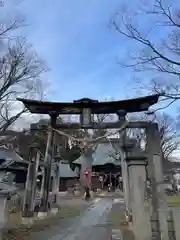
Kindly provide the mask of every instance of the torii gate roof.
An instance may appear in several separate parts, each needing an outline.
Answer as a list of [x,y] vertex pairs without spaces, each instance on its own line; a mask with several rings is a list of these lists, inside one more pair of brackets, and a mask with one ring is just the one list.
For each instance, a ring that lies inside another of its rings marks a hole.
[[61,114],[81,114],[83,108],[91,108],[92,112],[92,114],[111,114],[116,113],[120,110],[123,110],[128,113],[139,112],[148,110],[150,106],[157,103],[160,96],[159,94],[154,94],[156,95],[151,95],[143,97],[131,99],[116,101],[100,101],[87,98],[85,98],[71,102],[52,102],[35,100],[18,98],[17,100],[21,101],[25,106],[31,113],[48,114],[54,114],[52,113]]

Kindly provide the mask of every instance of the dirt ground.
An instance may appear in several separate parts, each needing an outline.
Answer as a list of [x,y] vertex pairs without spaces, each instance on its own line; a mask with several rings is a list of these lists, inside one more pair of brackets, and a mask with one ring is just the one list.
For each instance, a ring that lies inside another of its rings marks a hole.
[[[124,209],[124,205],[119,203],[114,203],[116,204],[113,204],[112,208],[109,214],[108,219],[109,224],[111,224],[112,228],[112,229],[116,230],[120,230],[121,234],[122,234],[122,238],[125,240],[135,240],[133,232],[130,230],[125,220]],[[120,237],[118,231],[115,232],[117,232],[117,236],[111,239],[119,239]]]
[[9,230],[3,233],[3,240],[27,240],[31,239],[35,240],[35,239],[39,240],[38,234],[37,233],[39,232],[44,233],[40,235],[42,239],[43,234],[47,235],[48,231],[51,236],[53,231],[54,232],[59,231],[59,228],[66,226],[69,221],[75,217],[79,215],[85,210],[93,204],[93,200],[87,201],[84,200],[79,198],[72,199],[58,198],[59,211],[57,215],[49,215],[47,219],[40,220],[36,220],[34,225],[30,227],[22,225],[20,220],[21,214],[19,213],[13,216],[11,216],[11,220],[9,224]]

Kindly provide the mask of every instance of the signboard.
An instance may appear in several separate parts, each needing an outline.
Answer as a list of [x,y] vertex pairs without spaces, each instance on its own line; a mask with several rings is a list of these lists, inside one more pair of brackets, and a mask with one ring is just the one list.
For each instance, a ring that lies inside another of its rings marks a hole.
[[82,127],[90,127],[91,125],[91,109],[87,108],[84,108],[82,111],[82,113],[80,119],[80,120]]

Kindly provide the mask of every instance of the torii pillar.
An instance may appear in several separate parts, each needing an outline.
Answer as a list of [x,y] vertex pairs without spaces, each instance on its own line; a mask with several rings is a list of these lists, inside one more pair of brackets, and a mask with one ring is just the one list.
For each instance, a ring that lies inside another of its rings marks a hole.
[[165,199],[164,184],[163,186],[164,180],[162,165],[162,155],[160,141],[160,135],[157,123],[149,123],[146,129],[147,141],[148,163],[148,173],[151,180],[152,186],[152,213],[153,233],[154,237],[153,239],[163,240],[167,240],[169,239],[168,234],[168,209],[167,204]]

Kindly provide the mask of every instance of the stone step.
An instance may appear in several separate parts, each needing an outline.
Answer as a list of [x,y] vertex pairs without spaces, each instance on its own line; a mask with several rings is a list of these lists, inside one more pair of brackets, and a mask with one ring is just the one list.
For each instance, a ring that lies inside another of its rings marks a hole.
[[122,198],[115,198],[114,200],[113,198],[113,203],[124,203],[124,199]]
[[119,229],[112,229],[112,238],[110,239],[115,240],[123,240],[123,236],[121,230]]

